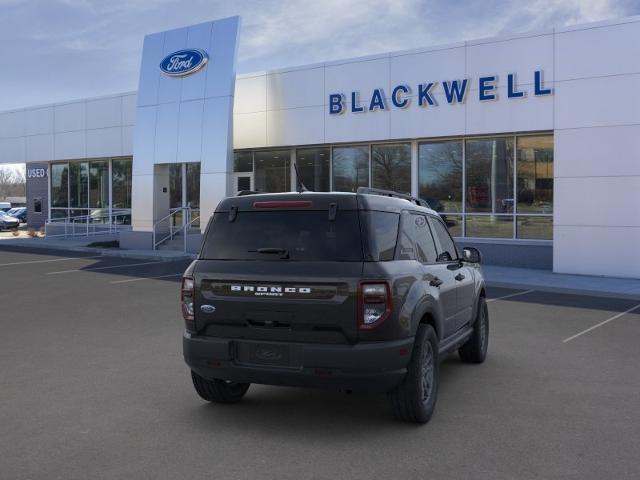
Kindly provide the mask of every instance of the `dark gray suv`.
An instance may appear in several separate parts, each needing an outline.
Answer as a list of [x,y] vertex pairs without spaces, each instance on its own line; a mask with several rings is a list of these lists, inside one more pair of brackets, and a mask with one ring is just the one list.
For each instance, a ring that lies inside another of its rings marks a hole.
[[441,218],[421,200],[385,191],[362,189],[355,193],[296,193],[244,195],[223,199],[209,222],[200,254],[183,275],[181,298],[186,330],[183,337],[183,350],[197,393],[207,401],[228,403],[240,401],[252,383],[386,392],[397,419],[421,423],[428,422],[435,408],[439,382],[439,360],[456,349],[464,362],[483,363],[487,352],[489,323],[479,252],[471,247],[459,253]]

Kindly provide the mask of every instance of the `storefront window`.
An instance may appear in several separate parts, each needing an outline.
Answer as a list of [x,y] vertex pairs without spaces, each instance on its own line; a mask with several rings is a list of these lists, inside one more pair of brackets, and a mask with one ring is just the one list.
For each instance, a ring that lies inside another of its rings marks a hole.
[[526,136],[517,138],[517,213],[531,213],[552,214],[553,210],[553,136]]
[[501,138],[489,138],[466,140],[466,212],[485,212],[495,214],[513,212],[514,195],[513,188],[513,180],[514,142],[513,137],[505,137]]
[[52,164],[50,169],[51,173],[51,207],[68,207],[68,164]]
[[105,209],[109,209],[109,172],[108,161],[94,161],[89,163],[89,207],[94,208]]
[[[550,240],[553,234],[553,135],[536,134],[418,142],[418,196],[426,200],[440,215],[454,237]],[[296,151],[297,165],[304,183],[311,190],[356,192],[358,187],[371,185],[375,188],[410,193],[411,189],[411,143],[302,148]],[[239,151],[234,154],[234,172],[254,172],[254,189],[267,192],[287,191],[291,188],[289,150],[270,151]],[[331,170],[327,160],[331,151]],[[329,185],[329,170],[332,177]]]
[[124,159],[122,160],[112,160],[112,193],[113,209],[131,209],[132,162],[132,159]]
[[182,207],[182,164],[171,164],[169,167],[169,208],[178,208]]
[[328,192],[330,189],[330,148],[309,148],[307,149],[298,149],[296,153],[296,163],[300,178],[304,184],[309,190],[321,192]]
[[466,228],[466,237],[491,238],[513,238],[513,215],[467,215],[465,224]]
[[553,217],[540,215],[538,216],[525,216],[517,215],[517,238],[522,239],[532,239],[549,240],[553,238]]
[[255,189],[262,192],[283,192],[291,190],[290,171],[290,154],[289,150],[273,150],[271,151],[256,151],[254,158],[254,181]]
[[86,208],[88,204],[88,162],[73,162],[69,164],[69,179],[70,207],[82,208]]
[[200,163],[186,163],[186,182],[187,190],[186,194],[187,207],[199,209],[200,199]]
[[388,190],[406,193],[411,193],[411,144],[397,144],[393,145],[372,145],[372,179],[373,187]]
[[358,187],[369,187],[369,146],[352,146],[350,147],[337,147],[333,148],[333,191],[356,192]]
[[253,172],[253,152],[249,151],[239,151],[234,153],[234,172]]
[[424,143],[419,145],[419,169],[418,173],[419,189],[419,197],[427,201],[432,208],[438,212],[457,213],[462,211],[462,183],[463,149],[461,140],[435,143]]

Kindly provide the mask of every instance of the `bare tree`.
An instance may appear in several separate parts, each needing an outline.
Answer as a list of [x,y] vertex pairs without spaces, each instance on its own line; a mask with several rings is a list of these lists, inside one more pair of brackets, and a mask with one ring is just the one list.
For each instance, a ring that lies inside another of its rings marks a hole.
[[26,181],[24,173],[20,171],[16,171],[7,167],[0,167],[0,198],[3,198],[15,196],[26,196]]

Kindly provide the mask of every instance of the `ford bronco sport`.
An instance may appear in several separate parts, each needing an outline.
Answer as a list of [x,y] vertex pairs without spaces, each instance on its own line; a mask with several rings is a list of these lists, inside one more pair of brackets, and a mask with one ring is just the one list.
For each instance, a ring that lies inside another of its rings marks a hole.
[[483,363],[487,352],[489,324],[479,251],[466,247],[460,254],[442,219],[421,200],[387,191],[361,189],[356,193],[297,193],[241,195],[224,199],[218,206],[207,227],[201,252],[184,274],[181,293],[182,311],[186,326],[183,338],[184,359],[190,368],[195,391],[206,401],[230,403],[240,401],[252,383],[386,392],[397,419],[425,424],[434,412],[439,382],[439,360],[456,349],[464,362]]

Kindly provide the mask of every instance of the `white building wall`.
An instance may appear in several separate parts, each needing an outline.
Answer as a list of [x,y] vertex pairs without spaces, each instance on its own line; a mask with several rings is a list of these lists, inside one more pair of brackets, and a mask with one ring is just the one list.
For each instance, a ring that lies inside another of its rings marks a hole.
[[557,30],[555,38],[556,85],[555,104],[555,170],[554,271],[561,273],[577,273],[640,278],[640,260],[636,251],[640,243],[640,94],[640,18],[634,18]]
[[132,134],[135,118],[136,92],[121,94],[6,112],[0,112],[0,163],[16,163],[79,159],[97,157],[131,156],[133,153]]

